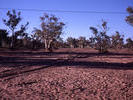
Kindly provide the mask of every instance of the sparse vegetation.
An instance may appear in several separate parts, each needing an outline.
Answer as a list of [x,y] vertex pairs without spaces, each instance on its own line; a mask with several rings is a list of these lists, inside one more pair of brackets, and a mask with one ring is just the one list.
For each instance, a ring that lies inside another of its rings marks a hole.
[[59,39],[60,39],[60,35],[62,34],[63,26],[65,25],[64,23],[59,21],[59,20],[56,16],[52,15],[44,14],[44,16],[40,17],[41,21],[42,21],[41,25],[41,29],[37,29],[37,28],[34,30],[36,35],[37,35],[37,39],[38,37],[42,43],[43,42],[45,45],[45,49],[46,51],[51,50],[52,50],[52,48],[53,42]]
[[80,35],[78,42],[79,48],[83,48],[87,45],[87,41],[85,37],[81,36]]
[[[87,48],[96,48],[94,49],[99,50],[100,53],[103,53],[108,52],[108,49],[117,49],[127,48],[132,50],[132,46],[131,45],[132,43],[130,38],[127,39],[127,43],[124,43],[124,36],[119,33],[120,32],[116,31],[116,34],[111,36],[107,35],[107,33],[109,29],[106,21],[102,21],[102,25],[99,27],[90,27],[91,31],[92,29],[93,36],[88,39],[85,38],[87,37],[81,36],[78,38],[68,37],[66,41],[64,41],[61,37],[63,30],[65,24],[63,22],[59,21],[59,17],[58,19],[55,15],[44,14],[41,18],[40,16],[41,24],[41,29],[35,28],[32,34],[26,33],[27,27],[29,23],[20,26],[20,29],[17,28],[18,24],[22,21],[21,14],[19,11],[18,13],[14,10],[11,11],[13,12],[9,11],[7,13],[8,19],[3,19],[4,24],[9,27],[10,31],[8,32],[7,30],[1,29],[1,41],[0,43],[1,47],[7,47],[19,49],[19,48],[36,49],[40,49],[45,48],[46,51],[52,51],[53,49],[62,48]],[[132,7],[128,7],[127,10],[128,11],[130,15],[126,17],[126,22],[132,24]],[[11,37],[6,35],[10,33],[12,33]]]
[[[41,22],[41,28],[34,28],[33,32],[31,33],[26,32],[29,23],[19,26],[19,24],[22,20],[20,11],[18,13],[14,10],[7,12],[7,19],[3,19],[4,24],[10,29],[0,29],[0,100],[33,100],[31,99],[40,100],[103,100],[132,100],[133,98],[133,42],[132,38],[127,38],[125,43],[124,40],[124,36],[117,31],[115,35],[108,36],[108,31],[109,29],[106,21],[102,21],[102,24],[98,27],[90,27],[93,36],[89,37],[79,36],[79,38],[72,37],[68,37],[65,42],[62,36],[65,24],[57,17],[55,15],[45,14],[40,18]],[[133,8],[130,7],[126,9],[129,12],[129,16],[126,17],[126,22],[133,25]],[[15,49],[11,51],[9,48]],[[46,52],[50,50],[52,52]]]
[[10,46],[12,49],[15,48],[15,45],[17,41],[17,37],[20,36],[25,36],[25,33],[24,33],[28,24],[29,24],[28,21],[26,25],[21,25],[21,26],[20,30],[16,31],[18,25],[22,19],[20,15],[22,14],[19,12],[17,14],[15,10],[12,10],[12,12],[10,11],[7,12],[8,19],[3,19],[4,24],[10,29],[12,35],[11,38],[11,42]]
[[108,48],[110,47],[110,38],[107,34],[108,29],[107,24],[107,23],[108,22],[104,21],[103,20],[101,28],[100,29],[99,31],[98,29],[94,27],[90,27],[90,28],[92,31],[94,35],[95,36],[90,39],[92,39],[94,43],[92,44],[94,44],[96,49],[99,50],[100,53],[104,53],[108,52]]
[[120,35],[121,34],[117,31],[116,30],[116,34],[111,37],[111,47],[114,49],[118,49],[118,50],[123,48],[124,46],[124,38],[123,40],[124,36]]
[[127,38],[129,39],[126,39],[126,43],[127,41],[126,46],[127,48],[133,50],[133,40],[131,38]]
[[77,46],[77,44],[78,40],[72,37],[68,37],[67,40],[67,44],[68,44],[70,48],[76,48]]
[[126,17],[126,22],[130,24],[131,25],[133,25],[133,7],[129,7],[128,6],[127,11],[129,14],[130,15]]

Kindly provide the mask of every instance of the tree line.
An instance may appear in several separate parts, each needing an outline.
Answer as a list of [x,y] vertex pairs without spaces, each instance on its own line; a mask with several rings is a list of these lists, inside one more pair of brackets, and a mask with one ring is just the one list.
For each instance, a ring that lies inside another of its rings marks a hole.
[[[54,15],[46,14],[46,13],[42,16],[40,17],[41,23],[41,27],[40,29],[36,28],[35,27],[32,34],[28,34],[26,31],[28,27],[29,23],[30,22],[25,23],[24,25],[20,25],[20,23],[22,20],[21,16],[21,12],[17,12],[14,10],[11,11],[9,11],[6,13],[7,17],[6,19],[3,19],[3,23],[8,27],[9,31],[8,31],[5,29],[0,29],[0,46],[1,48],[20,49],[39,49],[43,48],[47,51],[53,51],[54,49],[63,48],[92,48],[97,49],[100,53],[104,53],[108,52],[109,49],[118,49],[127,48],[133,50],[133,41],[131,38],[127,38],[126,41],[126,43],[124,43],[124,36],[122,35],[117,31],[116,30],[115,35],[110,36],[107,34],[109,29],[106,21],[102,20],[102,24],[98,27],[91,26],[89,29],[92,31],[93,35],[93,36],[88,39],[86,39],[86,37],[81,36],[78,38],[68,37],[66,41],[62,41],[64,40],[61,37],[61,33],[62,35],[65,24],[59,20],[59,18]],[[133,7],[129,7],[128,6],[127,11],[129,14],[130,15],[126,17],[125,21],[131,25],[133,25]],[[11,34],[9,37],[9,33]],[[19,27],[20,29],[17,28]]]

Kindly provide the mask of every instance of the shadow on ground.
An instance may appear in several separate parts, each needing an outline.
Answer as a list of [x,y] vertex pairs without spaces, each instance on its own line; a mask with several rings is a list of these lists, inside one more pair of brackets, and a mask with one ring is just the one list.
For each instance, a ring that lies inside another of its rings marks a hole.
[[[132,70],[133,68],[133,62],[131,63],[117,63],[99,62],[81,61],[75,61],[74,58],[70,59],[51,59],[40,57],[36,57],[35,55],[46,55],[50,57],[54,55],[58,57],[58,55],[62,55],[66,54],[71,55],[78,55],[74,57],[77,58],[86,58],[96,56],[106,55],[104,56],[113,55],[125,56],[131,55],[129,56],[133,55],[133,54],[114,53],[102,54],[94,53],[90,53],[72,52],[57,52],[49,53],[39,52],[35,53],[29,52],[1,52],[0,54],[4,53],[10,55],[10,54],[15,55],[16,55],[15,57],[7,56],[0,56],[0,66],[8,67],[12,67],[14,69],[9,70],[5,70],[0,72],[0,78],[9,77],[7,76],[12,76],[29,72],[31,72],[44,69],[50,67],[58,67],[69,66],[73,66],[87,68],[98,68],[109,69],[126,70]],[[32,56],[30,57],[32,58],[23,57],[19,57],[19,55],[25,55]],[[39,67],[31,69],[28,69],[33,66],[39,66]],[[33,54],[34,56],[32,57]],[[120,59],[119,56],[118,58]]]

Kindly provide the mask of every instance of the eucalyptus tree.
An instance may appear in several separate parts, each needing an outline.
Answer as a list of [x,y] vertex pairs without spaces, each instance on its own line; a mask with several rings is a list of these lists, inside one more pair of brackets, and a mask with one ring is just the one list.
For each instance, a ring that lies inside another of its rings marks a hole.
[[93,41],[96,49],[99,50],[100,53],[104,53],[108,51],[108,49],[110,46],[110,38],[107,34],[107,32],[109,28],[107,26],[107,22],[105,21],[103,21],[101,26],[100,27],[99,31],[96,27],[90,27],[90,30],[92,30],[94,36],[90,38],[93,40]]
[[127,38],[126,41],[127,42],[126,45],[127,48],[133,50],[133,40],[131,38]]
[[115,35],[112,35],[111,40],[111,47],[115,49],[122,49],[124,46],[124,37],[125,36],[121,35],[120,34],[117,30]]
[[79,49],[80,48],[84,48],[85,47],[87,42],[85,37],[81,36],[80,36],[78,40]]
[[128,6],[127,11],[129,13],[129,17],[128,15],[125,20],[126,20],[126,22],[133,26],[133,7],[129,7]]
[[4,24],[10,28],[8,29],[10,29],[12,34],[12,38],[11,45],[10,44],[11,48],[14,48],[15,36],[15,30],[17,26],[21,20],[21,16],[20,18],[21,13],[19,11],[17,14],[15,10],[12,10],[12,12],[10,11],[7,12],[8,19],[6,20],[7,19],[3,19]]
[[63,32],[63,28],[65,24],[63,22],[59,21],[59,17],[58,19],[55,15],[44,14],[41,18],[40,16],[41,22],[41,29],[39,29],[35,28],[34,31],[38,38],[39,39],[45,44],[45,50],[50,50],[52,49],[52,45],[54,41],[60,39],[60,37]]
[[68,37],[67,40],[67,44],[68,44],[70,48],[76,48],[78,43],[78,39],[76,39],[72,37]]
[[12,36],[10,37],[12,38],[11,41],[10,47],[13,48],[15,47],[16,40],[18,36],[23,34],[25,32],[26,28],[29,23],[28,24],[28,21],[26,25],[21,25],[20,29],[19,30],[15,30],[17,29],[17,27],[22,19],[21,17],[21,13],[19,12],[17,12],[14,10],[10,11],[8,11],[6,15],[7,15],[8,18],[7,19],[3,19],[4,24],[10,29],[11,33]]

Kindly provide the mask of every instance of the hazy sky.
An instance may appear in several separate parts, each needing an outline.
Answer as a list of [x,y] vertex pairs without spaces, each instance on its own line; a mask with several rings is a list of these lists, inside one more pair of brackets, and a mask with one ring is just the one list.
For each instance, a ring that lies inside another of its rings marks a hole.
[[[85,11],[89,11],[115,12],[126,12],[126,8],[129,6],[133,6],[133,0],[0,0],[0,8],[4,8],[27,9],[33,9],[52,10],[60,10]],[[93,13],[83,14],[72,13],[48,12],[49,14],[53,14],[60,18],[60,20],[64,22],[66,25],[64,31],[64,38],[66,38],[68,36],[76,37],[76,38],[80,36],[84,36],[87,38],[92,35],[91,31],[89,29],[90,26],[96,26],[100,24],[102,19],[106,20],[110,29],[111,30],[107,33],[110,34],[108,35],[115,34],[115,31],[119,31],[121,34],[125,35],[126,39],[128,37],[132,37],[133,39],[133,27],[129,25],[125,22],[125,17],[129,14],[101,14],[97,13],[95,14]],[[26,23],[26,21],[29,21],[30,23],[28,30],[28,32],[30,32],[31,33],[34,27],[39,27],[40,23],[40,21],[39,17],[43,15],[43,13],[45,13],[47,12],[21,11],[22,15],[21,13],[23,19],[21,23]],[[6,14],[7,10],[0,10],[0,28],[5,28],[5,26],[2,21],[2,18],[6,18]]]

